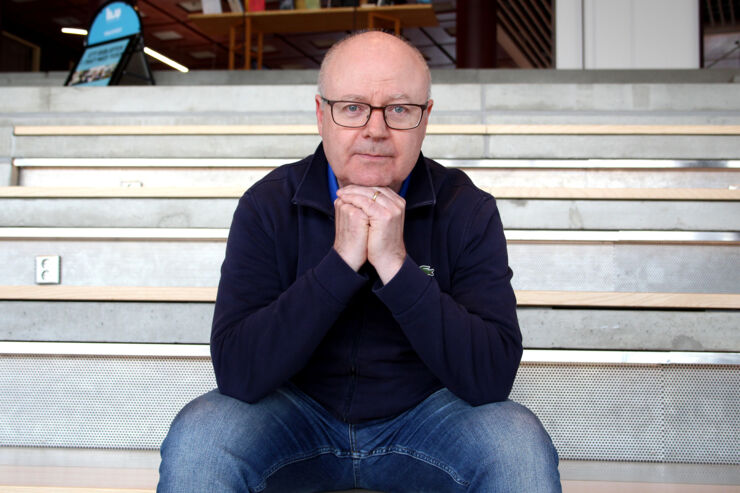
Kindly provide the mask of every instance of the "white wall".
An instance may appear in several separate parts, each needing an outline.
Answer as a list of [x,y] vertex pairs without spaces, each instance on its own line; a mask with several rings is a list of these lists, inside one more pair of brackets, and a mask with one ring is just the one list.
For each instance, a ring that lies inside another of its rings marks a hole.
[[638,69],[700,68],[700,25],[698,0],[555,0],[556,67],[565,69]]

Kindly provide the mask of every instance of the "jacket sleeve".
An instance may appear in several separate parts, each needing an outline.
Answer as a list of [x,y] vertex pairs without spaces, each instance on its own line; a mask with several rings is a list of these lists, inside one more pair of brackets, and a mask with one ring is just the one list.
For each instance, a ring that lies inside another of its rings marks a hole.
[[332,248],[319,264],[302,274],[289,285],[280,276],[279,262],[280,248],[275,226],[260,210],[258,202],[248,191],[240,201],[232,221],[218,289],[211,335],[211,355],[218,387],[222,393],[247,402],[256,402],[282,385],[304,366],[322,339],[354,294],[367,281],[343,262]]
[[522,341],[516,314],[516,299],[510,283],[512,272],[509,268],[503,227],[493,198],[488,195],[468,217],[459,253],[452,259],[450,292],[442,292],[436,280],[422,272],[413,260],[407,257],[399,273],[386,285],[376,289],[376,294],[391,311],[420,358],[445,386],[459,397],[473,405],[505,400],[510,393],[522,354]]

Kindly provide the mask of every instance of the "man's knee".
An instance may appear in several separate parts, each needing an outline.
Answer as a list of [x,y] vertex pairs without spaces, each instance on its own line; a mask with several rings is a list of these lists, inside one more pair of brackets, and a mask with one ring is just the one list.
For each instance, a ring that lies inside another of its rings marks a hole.
[[245,473],[251,471],[247,463],[249,444],[245,439],[244,415],[247,404],[225,396],[216,391],[212,391],[193,400],[180,411],[173,421],[168,434],[161,446],[160,482],[158,490],[162,492],[179,491],[245,491],[250,480]]
[[498,484],[505,484],[514,489],[495,489],[502,491],[517,491],[517,488],[526,488],[518,491],[559,491],[558,455],[549,435],[535,414],[525,407],[512,401],[484,405],[479,408],[479,412],[483,415],[480,420],[479,463],[479,472],[484,476],[490,474]]
[[186,405],[175,417],[161,448],[163,456],[173,453],[180,454],[203,450],[204,441],[209,441],[213,439],[213,420],[220,410],[216,401],[220,400],[218,392],[210,392],[195,399]]

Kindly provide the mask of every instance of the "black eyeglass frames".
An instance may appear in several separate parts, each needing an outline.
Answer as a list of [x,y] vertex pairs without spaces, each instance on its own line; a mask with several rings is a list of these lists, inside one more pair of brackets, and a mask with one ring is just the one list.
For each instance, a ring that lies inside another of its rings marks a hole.
[[373,106],[369,104],[353,101],[330,100],[322,96],[321,99],[330,106],[333,121],[340,126],[352,128],[359,128],[364,126],[368,123],[373,110],[381,110],[386,124],[389,128],[399,130],[409,130],[419,126],[423,113],[427,108],[429,104],[396,103],[383,106]]

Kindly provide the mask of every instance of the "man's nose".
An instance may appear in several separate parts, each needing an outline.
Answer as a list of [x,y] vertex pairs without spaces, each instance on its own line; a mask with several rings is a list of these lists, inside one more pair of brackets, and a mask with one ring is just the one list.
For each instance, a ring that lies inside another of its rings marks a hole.
[[365,127],[365,130],[368,135],[375,137],[379,136],[383,136],[387,134],[389,130],[385,122],[384,117],[384,110],[379,108],[373,108],[371,111],[370,117]]

